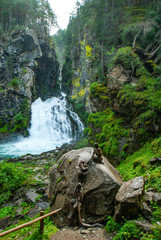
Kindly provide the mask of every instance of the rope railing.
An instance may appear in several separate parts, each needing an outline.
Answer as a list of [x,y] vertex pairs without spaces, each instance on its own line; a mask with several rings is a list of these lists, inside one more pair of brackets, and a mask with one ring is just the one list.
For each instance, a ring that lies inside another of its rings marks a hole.
[[25,223],[12,229],[8,230],[4,232],[0,233],[0,237],[1,237],[16,231],[20,229],[28,226],[39,221],[40,221],[40,233],[43,234],[44,225],[44,221],[43,220],[47,217],[59,212],[59,211],[63,210],[61,209],[62,208],[58,209],[45,215],[42,214],[44,213],[42,210],[40,214],[41,216],[27,223]]

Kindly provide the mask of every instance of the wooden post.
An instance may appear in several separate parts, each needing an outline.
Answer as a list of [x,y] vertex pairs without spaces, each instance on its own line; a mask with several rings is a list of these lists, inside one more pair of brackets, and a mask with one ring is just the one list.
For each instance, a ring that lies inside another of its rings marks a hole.
[[[40,222],[40,234],[43,235],[44,229],[44,219],[41,219]],[[44,211],[41,211],[40,214],[40,216],[43,216],[44,215]]]
[[50,216],[56,213],[57,213],[63,209],[60,209],[62,208],[58,209],[43,216],[33,220],[27,223],[25,223],[12,229],[8,230],[4,232],[0,233],[0,237],[4,236],[8,234],[16,231],[20,229],[28,226],[43,219],[45,219],[45,218]]

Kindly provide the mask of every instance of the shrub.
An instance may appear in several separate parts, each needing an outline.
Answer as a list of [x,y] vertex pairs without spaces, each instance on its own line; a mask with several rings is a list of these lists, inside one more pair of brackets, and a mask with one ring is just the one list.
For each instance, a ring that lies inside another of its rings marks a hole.
[[107,218],[108,220],[106,224],[105,229],[108,233],[113,233],[111,232],[118,231],[120,228],[121,226],[122,225],[114,221],[114,220],[111,216]]
[[8,130],[8,128],[6,124],[4,127],[0,128],[0,133],[6,133]]
[[23,170],[20,168],[16,167],[16,165],[11,163],[0,163],[0,204],[1,204],[6,201],[12,196],[13,192],[21,186],[26,178],[26,177]]
[[91,84],[90,88],[90,92],[92,95],[96,95],[95,94],[99,85],[98,82],[95,82]]
[[127,221],[121,228],[119,232],[114,238],[114,240],[140,240],[141,234],[140,228],[137,227],[135,223],[131,221]]
[[19,86],[20,82],[16,77],[6,85],[9,87],[10,86],[17,88]]

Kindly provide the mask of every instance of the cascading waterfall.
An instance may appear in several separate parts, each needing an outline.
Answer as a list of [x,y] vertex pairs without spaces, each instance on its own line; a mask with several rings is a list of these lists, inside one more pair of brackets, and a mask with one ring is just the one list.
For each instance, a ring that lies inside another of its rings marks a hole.
[[45,151],[53,150],[57,147],[59,147],[65,143],[69,143],[71,140],[79,138],[83,133],[84,127],[77,114],[72,111],[66,107],[66,96],[63,92],[61,98],[53,97],[43,102],[39,97],[32,105],[31,126],[29,130],[29,136],[25,138],[21,136],[17,141],[13,142],[9,142],[5,144],[0,144],[0,158],[9,157],[16,157],[21,156],[28,153],[35,154],[39,154]]

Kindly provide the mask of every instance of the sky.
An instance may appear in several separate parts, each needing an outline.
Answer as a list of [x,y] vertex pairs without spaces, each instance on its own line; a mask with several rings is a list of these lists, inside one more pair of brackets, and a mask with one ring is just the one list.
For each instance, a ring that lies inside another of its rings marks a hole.
[[[57,20],[58,24],[59,25],[61,29],[66,29],[68,24],[70,15],[76,6],[76,0],[48,0],[52,9],[57,16]],[[55,28],[53,30],[52,28],[50,34],[52,35],[56,33],[59,30]]]

